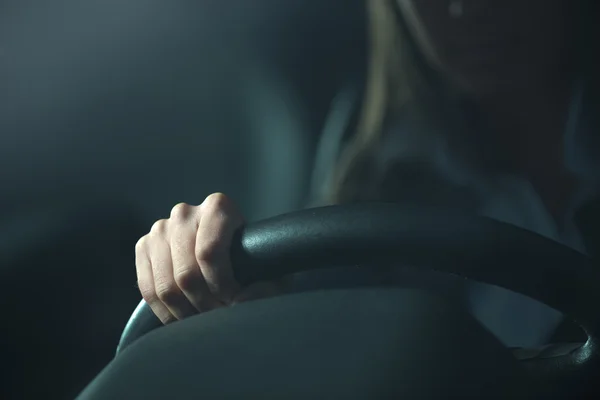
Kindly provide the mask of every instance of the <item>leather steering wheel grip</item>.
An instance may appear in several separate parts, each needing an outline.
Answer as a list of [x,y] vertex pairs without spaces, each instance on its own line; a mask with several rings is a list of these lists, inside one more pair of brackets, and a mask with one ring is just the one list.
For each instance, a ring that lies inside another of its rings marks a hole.
[[[570,317],[584,329],[588,336],[587,342],[581,347],[567,354],[549,358],[538,358],[524,362],[543,377],[555,379],[586,376],[600,361],[599,337],[600,272],[588,257],[562,245],[526,230],[487,218],[430,208],[387,203],[367,203],[308,209],[283,215],[245,226],[236,233],[231,254],[234,271],[239,282],[243,284],[279,277],[309,269],[317,269],[351,265],[361,265],[376,268],[402,264],[460,275],[469,279],[506,288],[542,302]],[[142,300],[124,330],[117,352],[121,350],[140,336],[162,325]]]

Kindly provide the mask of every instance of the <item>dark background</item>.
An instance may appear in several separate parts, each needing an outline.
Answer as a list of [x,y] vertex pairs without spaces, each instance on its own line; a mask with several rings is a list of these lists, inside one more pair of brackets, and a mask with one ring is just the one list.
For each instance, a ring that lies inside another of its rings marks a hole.
[[110,360],[123,326],[139,298],[135,284],[133,245],[154,220],[168,216],[170,208],[178,202],[200,203],[210,192],[223,191],[236,201],[251,221],[304,206],[315,146],[333,95],[364,68],[364,18],[361,0],[207,0],[195,1],[173,0],[1,0],[0,5],[0,278],[2,390],[10,398],[71,398]]

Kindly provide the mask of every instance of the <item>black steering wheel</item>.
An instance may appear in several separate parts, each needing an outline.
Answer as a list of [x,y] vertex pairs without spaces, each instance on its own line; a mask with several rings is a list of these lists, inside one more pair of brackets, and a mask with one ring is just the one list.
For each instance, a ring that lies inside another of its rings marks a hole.
[[[379,204],[369,203],[309,209],[280,216],[246,226],[237,233],[232,250],[232,260],[236,277],[241,284],[279,277],[305,270],[350,265],[369,265],[375,268],[402,264],[460,275],[466,278],[506,288],[542,302],[559,311],[580,325],[587,334],[587,342],[575,350],[549,357],[534,357],[523,361],[532,373],[551,379],[583,379],[599,371],[600,352],[598,348],[600,312],[600,272],[590,258],[567,247],[520,228],[483,217],[395,204]],[[143,301],[133,314],[124,331],[118,349],[118,353],[141,336],[162,325]]]

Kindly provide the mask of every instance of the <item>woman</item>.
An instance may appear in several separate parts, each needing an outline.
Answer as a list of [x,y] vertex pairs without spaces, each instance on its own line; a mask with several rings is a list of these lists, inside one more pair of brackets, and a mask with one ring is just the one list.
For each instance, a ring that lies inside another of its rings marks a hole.
[[[594,1],[540,0],[371,0],[367,3],[370,40],[370,56],[367,83],[356,131],[344,143],[344,149],[327,185],[331,189],[324,202],[335,203],[376,200],[409,201],[462,208],[526,228],[582,251],[591,251],[580,226],[575,223],[574,213],[597,192],[596,158],[582,150],[591,148],[590,119],[585,107],[597,104],[585,91],[599,86],[593,73],[593,50],[574,46],[592,37],[584,18],[594,11]],[[276,294],[285,290],[281,282],[263,282],[242,290],[233,278],[227,252],[233,232],[243,223],[243,218],[226,196],[213,193],[200,206],[176,205],[169,219],[158,221],[136,246],[136,260],[139,288],[145,300],[164,323],[244,300]],[[485,285],[471,284],[466,293],[474,314],[508,345],[530,346],[545,342],[562,318],[551,309],[510,292]]]

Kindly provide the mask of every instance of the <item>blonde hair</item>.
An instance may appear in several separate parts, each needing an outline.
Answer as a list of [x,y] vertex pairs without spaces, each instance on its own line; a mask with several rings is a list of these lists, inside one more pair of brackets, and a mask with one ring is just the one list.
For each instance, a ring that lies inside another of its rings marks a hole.
[[[363,200],[381,200],[381,175],[388,172],[377,163],[379,146],[383,138],[385,126],[391,116],[407,116],[416,123],[404,137],[395,167],[400,167],[403,161],[429,163],[437,175],[447,175],[447,171],[438,164],[440,157],[436,157],[435,146],[444,145],[445,156],[459,161],[466,166],[465,170],[475,170],[468,165],[476,165],[478,169],[495,169],[500,156],[494,153],[493,149],[485,150],[480,144],[483,136],[477,134],[482,125],[474,113],[468,114],[469,107],[473,107],[461,90],[429,68],[413,46],[396,9],[396,0],[366,0],[368,43],[368,59],[366,84],[356,129],[343,150],[331,176],[326,202],[335,204]],[[579,8],[577,15],[578,74],[585,80],[588,96],[587,102],[595,109],[600,102],[600,78],[597,55],[598,43],[593,40],[600,28],[592,19],[600,7],[600,3],[592,0],[582,0],[576,3]],[[600,126],[600,113],[592,113],[586,117],[593,126]],[[450,180],[463,186],[467,185],[464,177],[453,176]],[[406,186],[404,181],[395,183]]]
[[367,0],[366,4],[368,32],[368,43],[369,59],[367,69],[367,82],[355,133],[342,153],[338,164],[333,172],[331,190],[327,196],[330,203],[341,203],[354,200],[364,195],[365,182],[368,181],[372,168],[371,164],[374,151],[381,138],[387,115],[400,109],[413,98],[422,80],[412,56],[407,38],[402,33],[394,7],[394,0]]

